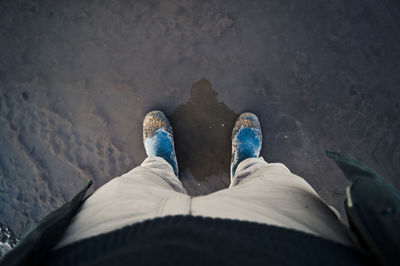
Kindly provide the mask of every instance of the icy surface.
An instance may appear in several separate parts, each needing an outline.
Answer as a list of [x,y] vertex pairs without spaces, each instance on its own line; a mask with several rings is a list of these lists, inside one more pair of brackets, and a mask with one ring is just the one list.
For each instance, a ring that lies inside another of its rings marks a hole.
[[8,227],[4,226],[0,223],[0,261],[4,258],[5,254],[11,250],[17,243],[19,239],[19,237],[14,234]]

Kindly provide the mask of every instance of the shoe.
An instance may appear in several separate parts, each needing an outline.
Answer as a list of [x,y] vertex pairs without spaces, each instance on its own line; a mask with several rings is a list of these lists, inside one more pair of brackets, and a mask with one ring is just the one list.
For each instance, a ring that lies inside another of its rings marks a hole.
[[248,158],[257,158],[259,157],[262,145],[262,134],[260,124],[258,119],[256,115],[252,113],[247,112],[241,114],[237,120],[233,129],[232,134],[232,151],[231,164],[230,175],[232,180],[235,175],[237,167],[240,162]]
[[157,156],[162,158],[166,160],[172,167],[176,176],[178,176],[178,165],[175,151],[174,146],[173,133],[172,128],[167,118],[162,111],[155,110],[150,112],[145,116],[143,124],[143,140],[145,149],[148,156]]

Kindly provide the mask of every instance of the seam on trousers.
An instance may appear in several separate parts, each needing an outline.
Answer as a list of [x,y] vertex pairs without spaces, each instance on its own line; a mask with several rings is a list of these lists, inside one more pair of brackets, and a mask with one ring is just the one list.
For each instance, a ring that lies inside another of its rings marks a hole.
[[[245,179],[254,174],[258,171],[260,171],[264,168],[267,168],[274,167],[274,165],[270,165],[271,163],[268,164],[268,165],[264,165],[253,170],[247,175],[246,176],[239,179],[240,178],[236,178],[236,184],[232,187],[239,185],[240,182]],[[281,167],[289,171],[289,173],[294,174],[292,173],[291,173],[289,169],[286,167]]]
[[189,196],[189,215],[192,215],[192,201],[193,197],[191,196]]
[[157,216],[161,216],[161,214],[163,214],[165,208],[165,204],[168,199],[163,199],[160,203],[158,209],[155,214],[156,218]]
[[[267,165],[259,166],[261,167],[256,168],[248,173],[246,176],[239,178],[238,173],[239,172],[236,172],[234,177],[232,179],[233,186],[229,186],[232,187],[234,187],[238,185],[239,185],[242,180],[247,178],[247,177],[252,175],[255,171],[268,165],[268,162]],[[259,157],[256,159],[260,158],[262,157]],[[241,164],[243,162],[242,160]],[[247,170],[242,170],[245,171]]]
[[146,167],[140,166],[142,167],[149,171],[150,172],[158,176],[164,180],[175,192],[182,193],[182,191],[177,191],[173,185],[172,186],[171,182],[168,181],[170,180],[162,176],[157,173],[153,172],[153,171]]
[[[261,166],[261,167],[255,169],[249,172],[246,176],[239,178],[240,177],[234,177],[235,181],[234,179],[234,185],[231,187],[234,187],[240,184],[240,182],[244,179],[248,178],[250,176],[256,171],[262,168],[263,167],[265,166]],[[237,172],[235,175],[236,176]]]

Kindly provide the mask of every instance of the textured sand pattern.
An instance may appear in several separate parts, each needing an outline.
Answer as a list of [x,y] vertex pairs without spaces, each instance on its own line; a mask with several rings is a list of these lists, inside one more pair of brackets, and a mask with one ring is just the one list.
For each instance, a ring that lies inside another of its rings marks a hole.
[[2,181],[4,191],[0,196],[2,202],[12,203],[2,211],[8,213],[6,222],[13,225],[18,229],[26,224],[14,224],[20,215],[26,216],[27,222],[33,222],[43,217],[43,215],[70,199],[76,192],[76,187],[81,187],[90,179],[95,179],[98,186],[109,178],[118,174],[118,170],[127,168],[129,164],[128,155],[117,147],[110,138],[104,135],[104,120],[94,110],[87,114],[86,125],[91,125],[98,134],[87,135],[84,131],[78,131],[68,115],[61,115],[43,106],[39,106],[31,103],[27,92],[17,95],[2,92],[1,99],[1,116],[0,121],[2,130],[1,140],[3,144],[0,157]]

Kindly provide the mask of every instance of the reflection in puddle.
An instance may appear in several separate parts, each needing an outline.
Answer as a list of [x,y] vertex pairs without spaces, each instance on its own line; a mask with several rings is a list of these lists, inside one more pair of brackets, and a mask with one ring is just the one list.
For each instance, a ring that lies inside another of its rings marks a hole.
[[180,171],[182,173],[188,169],[197,181],[202,181],[213,175],[220,175],[229,173],[230,160],[231,156],[231,134],[234,123],[238,115],[231,110],[223,103],[218,101],[217,96],[217,92],[213,91],[211,83],[207,79],[202,79],[193,85],[191,89],[191,95],[187,103],[180,105],[169,117],[174,130],[175,140],[175,145]]

